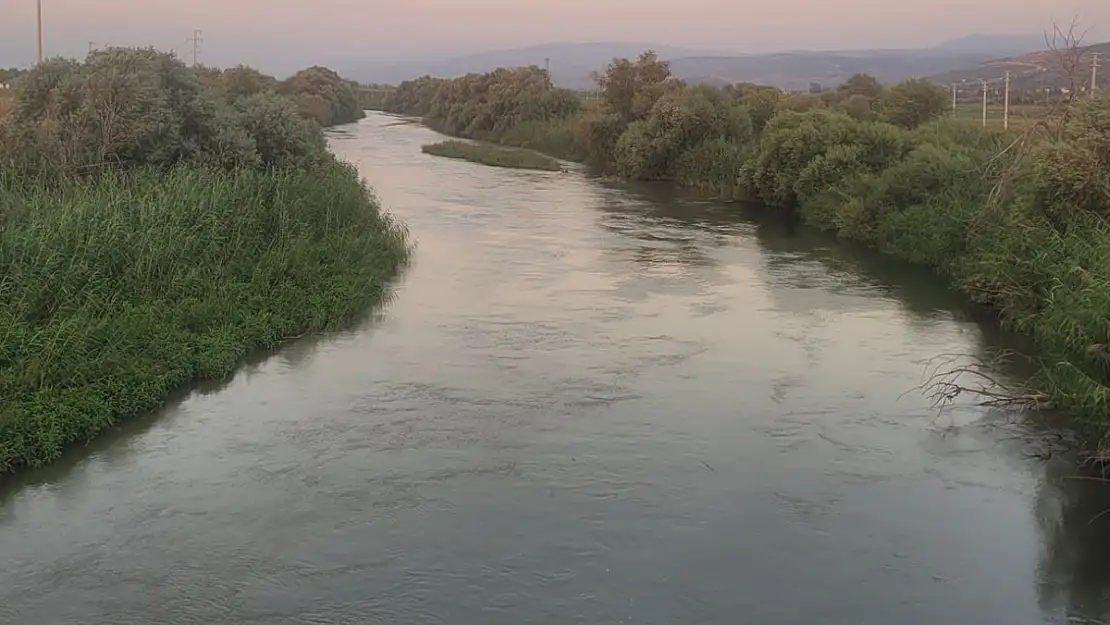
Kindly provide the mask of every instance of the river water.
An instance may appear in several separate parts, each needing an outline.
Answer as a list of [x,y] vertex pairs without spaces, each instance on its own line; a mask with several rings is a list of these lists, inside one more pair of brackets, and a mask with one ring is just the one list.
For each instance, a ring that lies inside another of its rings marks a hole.
[[331,134],[335,150],[357,164],[391,211],[408,223],[418,246],[414,264],[398,282],[393,302],[346,332],[296,343],[248,364],[233,380],[192,390],[152,416],[132,421],[47,469],[9,478],[0,489],[0,621],[13,624],[124,623],[779,624],[1096,623],[1110,613],[1107,493],[1098,481],[1078,479],[1071,459],[1033,457],[1047,446],[1008,415],[970,407],[939,415],[915,387],[929,358],[945,353],[976,353],[998,344],[998,333],[971,320],[961,299],[929,275],[745,210],[655,190],[609,186],[580,174],[501,170],[420,154],[433,132],[378,114]]

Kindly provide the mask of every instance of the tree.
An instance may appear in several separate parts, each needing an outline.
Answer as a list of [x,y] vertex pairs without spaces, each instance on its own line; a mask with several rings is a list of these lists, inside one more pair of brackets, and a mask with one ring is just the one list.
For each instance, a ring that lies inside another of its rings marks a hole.
[[713,87],[701,85],[672,91],[660,98],[645,119],[633,122],[617,141],[614,153],[618,174],[631,179],[672,179],[677,175],[676,167],[684,154],[705,141],[721,139],[743,146],[751,137],[752,130],[748,112],[726,93]]
[[906,128],[913,128],[942,115],[948,107],[948,94],[943,88],[924,79],[909,79],[891,87],[882,100],[883,116],[891,123]]
[[847,98],[842,105],[843,111],[853,118],[859,121],[873,121],[877,118],[877,114],[874,108],[872,99],[862,94],[853,94]]
[[223,70],[221,79],[224,95],[230,103],[240,98],[262,93],[275,92],[279,83],[276,79],[257,70],[243,65],[234,67]]
[[754,132],[761,132],[766,125],[776,113],[784,93],[775,87],[749,84],[742,84],[728,89],[734,93],[739,93],[739,102],[748,110]]
[[669,62],[661,60],[654,51],[649,50],[641,54],[635,62],[625,59],[614,59],[607,67],[603,74],[594,73],[593,77],[601,92],[602,99],[609,111],[617,115],[627,123],[645,118],[658,100],[665,92],[671,77]]
[[[357,94],[350,84],[331,69],[320,66],[314,66],[299,71],[279,86],[282,93],[295,98],[303,94],[317,95],[330,104],[331,114],[324,126],[356,121],[365,115],[359,103]],[[252,90],[255,86],[255,77],[243,74],[243,86]],[[310,118],[314,116],[312,111],[302,110],[301,115]]]
[[[91,173],[105,168],[172,167],[186,163],[231,168],[266,168],[315,164],[328,157],[322,131],[312,123],[300,117],[293,101],[276,93],[258,93],[238,99],[234,108],[226,103],[215,70],[187,67],[173,55],[150,49],[106,48],[90,53],[83,62],[50,58],[27,73],[15,94],[15,108],[0,126],[0,158],[31,171],[57,171]],[[244,68],[236,73],[264,83],[271,79]]]
[[868,74],[862,73],[857,73],[840,85],[837,90],[846,98],[857,95],[874,100],[879,99],[883,92],[883,87],[876,78]]

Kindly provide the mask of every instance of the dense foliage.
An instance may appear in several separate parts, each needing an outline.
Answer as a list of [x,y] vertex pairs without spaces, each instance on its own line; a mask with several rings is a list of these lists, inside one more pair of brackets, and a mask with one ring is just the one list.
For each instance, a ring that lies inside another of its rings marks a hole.
[[26,70],[15,68],[0,68],[0,85],[10,85],[26,73]]
[[[885,87],[868,75],[856,75],[836,89],[788,94],[771,87],[741,84],[719,89],[684,84],[671,76],[667,64],[649,52],[634,60],[617,59],[597,76],[599,101],[548,109],[543,116],[522,115],[521,94],[507,77],[537,70],[507,70],[449,80],[425,78],[400,84],[383,103],[387,111],[422,116],[434,127],[456,135],[530,147],[556,156],[582,161],[606,172],[633,179],[669,180],[726,196],[757,201],[799,213],[808,223],[937,269],[975,299],[996,308],[1007,323],[1036,337],[1044,362],[1039,382],[1048,397],[1105,427],[1110,424],[1110,194],[1110,97],[1085,97],[1069,111],[1066,124],[1037,124],[1017,143],[1014,136],[945,117],[950,98],[943,88],[920,79]],[[539,80],[528,87],[527,102],[556,91]],[[444,123],[443,111],[485,111],[482,115],[452,117],[457,123]]]
[[276,82],[246,67],[217,72],[187,68],[174,57],[149,50],[112,49],[95,52],[84,63],[53,59],[20,78],[13,114],[0,120],[0,472],[55,460],[68,444],[85,440],[123,418],[156,407],[172,390],[195,379],[225,376],[252,350],[273,346],[287,338],[323,329],[350,318],[377,301],[408,253],[404,232],[385,214],[353,169],[329,155],[320,126],[304,118]]
[[514,69],[500,69],[487,74],[472,74],[452,79],[426,77],[402,83],[385,98],[384,108],[389,111],[422,116],[430,127],[449,135],[481,139],[496,139],[515,127],[524,124],[546,123],[569,117],[581,109],[581,99],[575,92],[554,87],[546,70],[534,66]]
[[324,126],[328,126],[353,122],[366,117],[359,100],[357,83],[343,79],[335,71],[319,66],[314,66],[297,72],[280,85],[279,91],[294,98],[298,105],[300,111]]
[[29,169],[73,171],[102,167],[168,166],[185,163],[226,168],[271,167],[279,163],[307,165],[328,158],[321,133],[310,121],[323,125],[352,121],[363,114],[351,84],[323,67],[301,71],[283,83],[256,70],[241,66],[227,69],[189,68],[174,57],[151,49],[107,48],[91,53],[84,62],[60,58],[48,60],[21,78],[14,107],[0,130],[0,156]]

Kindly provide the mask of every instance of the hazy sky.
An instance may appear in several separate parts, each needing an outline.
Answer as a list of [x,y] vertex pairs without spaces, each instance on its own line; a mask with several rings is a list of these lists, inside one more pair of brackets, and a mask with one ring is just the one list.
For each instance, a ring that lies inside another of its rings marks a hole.
[[[434,56],[554,41],[637,41],[736,51],[920,46],[971,33],[1036,33],[1077,16],[1095,37],[1110,32],[1110,0],[760,0],[272,0],[44,0],[46,55],[84,56],[89,44],[152,45],[163,49],[192,50],[188,40],[194,28],[204,29],[203,60],[219,66],[243,62],[273,70],[335,59],[364,56],[399,61],[417,54]],[[0,0],[0,65],[23,65],[34,60],[34,0]]]

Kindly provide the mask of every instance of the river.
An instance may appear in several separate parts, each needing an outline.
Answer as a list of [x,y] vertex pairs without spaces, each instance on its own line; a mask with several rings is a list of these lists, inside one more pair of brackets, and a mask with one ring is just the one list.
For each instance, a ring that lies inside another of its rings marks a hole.
[[434,132],[376,114],[331,133],[333,149],[358,165],[387,207],[408,224],[419,247],[391,302],[347,331],[296,343],[248,363],[232,380],[179,395],[157,414],[129,422],[48,468],[9,478],[0,488],[0,622],[18,624],[234,623],[582,624],[790,624],[1096,623],[1110,615],[1109,499],[1102,483],[1077,478],[1074,460],[1034,457],[1047,445],[1007,414],[968,406],[940,415],[915,387],[929,358],[946,353],[976,353],[999,344],[999,332],[976,322],[961,299],[930,275],[738,207],[696,200],[673,192],[600,183],[576,171],[555,174],[497,169],[420,154]]

